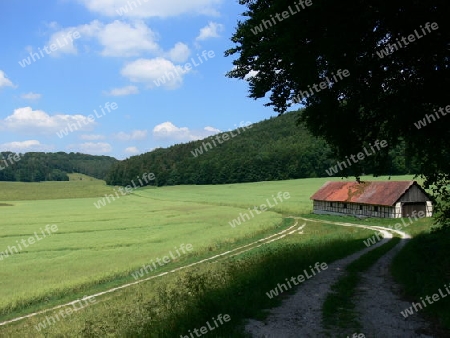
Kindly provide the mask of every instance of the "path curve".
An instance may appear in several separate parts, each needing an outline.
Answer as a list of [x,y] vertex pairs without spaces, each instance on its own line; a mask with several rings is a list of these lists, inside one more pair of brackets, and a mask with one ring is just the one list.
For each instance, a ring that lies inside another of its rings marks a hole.
[[[411,237],[407,234],[401,231],[378,226],[369,226],[350,223],[323,221],[297,217],[290,217],[304,221],[325,223],[352,227],[365,228],[382,232],[385,238],[373,245],[349,256],[329,264],[326,272],[319,274],[299,286],[294,294],[290,296],[278,307],[271,310],[269,316],[262,322],[251,319],[246,326],[246,331],[254,337],[259,338],[283,337],[287,338],[308,337],[342,337],[351,336],[355,333],[363,333],[367,337],[432,337],[415,333],[420,329],[427,328],[426,322],[417,317],[411,317],[407,323],[400,316],[400,310],[396,312],[398,308],[404,309],[403,305],[393,291],[398,292],[392,279],[385,280],[389,274],[388,267],[392,259]],[[387,242],[392,236],[392,232],[401,236],[401,242],[385,255],[367,272],[359,289],[359,296],[356,300],[358,304],[357,311],[362,313],[360,317],[364,326],[362,330],[349,332],[339,332],[335,330],[325,330],[322,325],[322,305],[331,287],[343,275],[346,266],[367,252]],[[372,291],[372,278],[378,274],[377,287]]]

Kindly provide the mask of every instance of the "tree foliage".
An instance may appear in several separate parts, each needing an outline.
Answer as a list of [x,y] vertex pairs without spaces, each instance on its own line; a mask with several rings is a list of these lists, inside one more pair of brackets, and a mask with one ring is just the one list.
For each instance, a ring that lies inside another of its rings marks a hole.
[[[405,141],[407,157],[411,160],[414,156],[418,161],[419,173],[426,178],[426,185],[435,188],[439,224],[446,223],[450,216],[449,195],[447,188],[450,182],[450,155],[447,141],[450,135],[450,113],[444,110],[450,103],[447,91],[450,83],[450,3],[446,0],[361,0],[346,2],[331,0],[312,0],[312,5],[285,19],[261,26],[264,20],[269,20],[293,5],[290,0],[240,0],[247,8],[243,14],[246,20],[239,22],[232,39],[235,46],[226,52],[226,56],[235,56],[234,69],[228,73],[228,77],[246,79],[249,83],[250,98],[258,99],[270,94],[270,105],[279,113],[284,113],[296,100],[301,92],[330,78],[340,69],[349,71],[350,76],[341,80],[331,82],[326,88],[306,97],[299,97],[306,108],[302,118],[309,130],[316,136],[323,137],[340,156],[358,151],[361,147],[377,139],[385,139],[392,147]],[[390,158],[380,155],[377,159],[377,167],[381,169]],[[419,129],[415,123],[426,118],[428,124]],[[437,30],[426,29],[432,23],[439,25]],[[388,50],[389,55],[379,56],[382,49]],[[257,26],[263,29],[259,32],[254,31]]]
[[[217,184],[251,182],[316,177],[322,177],[327,175],[326,170],[335,165],[337,159],[325,141],[310,134],[303,125],[296,126],[296,121],[301,112],[292,112],[254,124],[250,128],[239,131],[231,131],[236,136],[226,141],[212,143],[217,135],[206,139],[173,146],[167,149],[158,149],[148,153],[132,157],[114,165],[107,179],[108,184],[125,186],[144,173],[154,173],[157,179],[148,183],[154,185],[205,184]],[[413,173],[416,168],[406,166],[404,161],[390,161],[382,173],[391,175]],[[373,163],[368,159],[364,164],[363,169],[365,173],[373,173]],[[399,146],[391,150],[391,155],[404,153],[404,147]],[[346,171],[338,172],[335,176],[349,175],[353,173],[353,168],[349,167]],[[202,149],[203,154],[198,153],[195,157],[196,149]],[[223,135],[231,132],[218,134],[219,139],[223,139]]]
[[104,180],[112,165],[118,160],[108,156],[96,156],[77,153],[73,153],[68,154],[63,152],[52,153],[32,152],[22,154],[18,154],[11,152],[2,152],[0,158],[0,181],[17,181],[28,182],[51,181],[69,181],[68,173],[81,173]]

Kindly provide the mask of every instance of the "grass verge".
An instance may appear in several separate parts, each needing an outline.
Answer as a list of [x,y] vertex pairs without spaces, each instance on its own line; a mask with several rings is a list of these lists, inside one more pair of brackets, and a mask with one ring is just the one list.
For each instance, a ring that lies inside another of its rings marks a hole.
[[368,252],[347,266],[345,275],[339,279],[339,281],[331,287],[331,291],[327,296],[322,308],[323,314],[323,322],[327,327],[336,326],[345,329],[357,329],[362,327],[357,319],[357,315],[354,311],[355,306],[353,300],[356,288],[360,281],[362,272],[366,271],[380,258],[400,242],[400,238],[395,237],[388,242]]
[[[445,285],[450,283],[450,257],[448,253],[450,245],[450,232],[435,233],[423,234],[413,238],[394,259],[391,268],[392,273],[397,282],[403,284],[404,297],[412,302],[418,303],[427,296],[438,294],[440,289],[446,294]],[[450,331],[450,297],[446,296],[441,298],[433,303],[426,306],[421,312],[436,322],[442,328]]]
[[279,305],[284,296],[275,299],[267,297],[267,292],[275,287],[280,282],[302,271],[316,262],[331,262],[361,249],[361,243],[352,240],[312,241],[308,243],[296,244],[291,239],[271,246],[267,246],[236,258],[225,261],[221,264],[212,264],[181,275],[175,283],[162,286],[158,289],[157,296],[140,309],[146,313],[147,320],[143,323],[136,323],[128,326],[124,336],[155,337],[171,337],[183,335],[189,335],[189,331],[202,327],[215,316],[219,314],[228,314],[232,320],[229,324],[219,328],[209,334],[214,337],[244,337],[243,323],[246,318],[265,316],[262,310]]

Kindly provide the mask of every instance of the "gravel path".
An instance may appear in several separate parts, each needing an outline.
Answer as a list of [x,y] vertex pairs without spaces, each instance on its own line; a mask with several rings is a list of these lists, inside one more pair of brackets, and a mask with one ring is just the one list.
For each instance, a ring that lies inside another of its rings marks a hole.
[[[327,222],[338,225],[376,229],[383,233],[384,239],[372,246],[328,265],[328,269],[301,284],[293,295],[289,296],[280,306],[271,310],[268,317],[262,322],[250,319],[245,328],[247,333],[256,338],[267,338],[328,337],[350,337],[355,333],[362,333],[367,337],[433,337],[415,333],[422,328],[426,328],[426,323],[416,315],[404,320],[400,312],[411,305],[398,299],[398,288],[389,276],[388,267],[393,257],[407,241],[408,235],[400,231],[379,227],[371,227],[347,223]],[[375,264],[365,275],[363,281],[358,289],[357,310],[360,314],[360,321],[364,325],[362,330],[350,332],[340,333],[336,330],[327,330],[322,327],[322,305],[333,284],[343,275],[345,267],[365,253],[385,243],[393,235],[386,230],[400,234],[405,239]],[[314,220],[300,218],[309,222]]]
[[361,330],[367,337],[399,337],[403,338],[412,337],[434,337],[428,323],[416,314],[405,319],[400,312],[411,306],[411,303],[404,301],[399,298],[400,292],[400,288],[394,281],[389,272],[389,266],[393,258],[409,240],[405,239],[383,257],[363,275],[361,284],[357,287],[356,310],[359,314],[360,323],[364,326]]

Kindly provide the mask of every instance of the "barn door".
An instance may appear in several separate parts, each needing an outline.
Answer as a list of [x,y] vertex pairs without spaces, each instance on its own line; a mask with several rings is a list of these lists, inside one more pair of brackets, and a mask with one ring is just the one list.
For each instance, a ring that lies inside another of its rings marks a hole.
[[411,216],[414,210],[416,211],[416,216],[419,211],[423,211],[426,215],[426,203],[424,202],[407,202],[409,203],[404,203],[402,206],[402,217],[406,217]]

